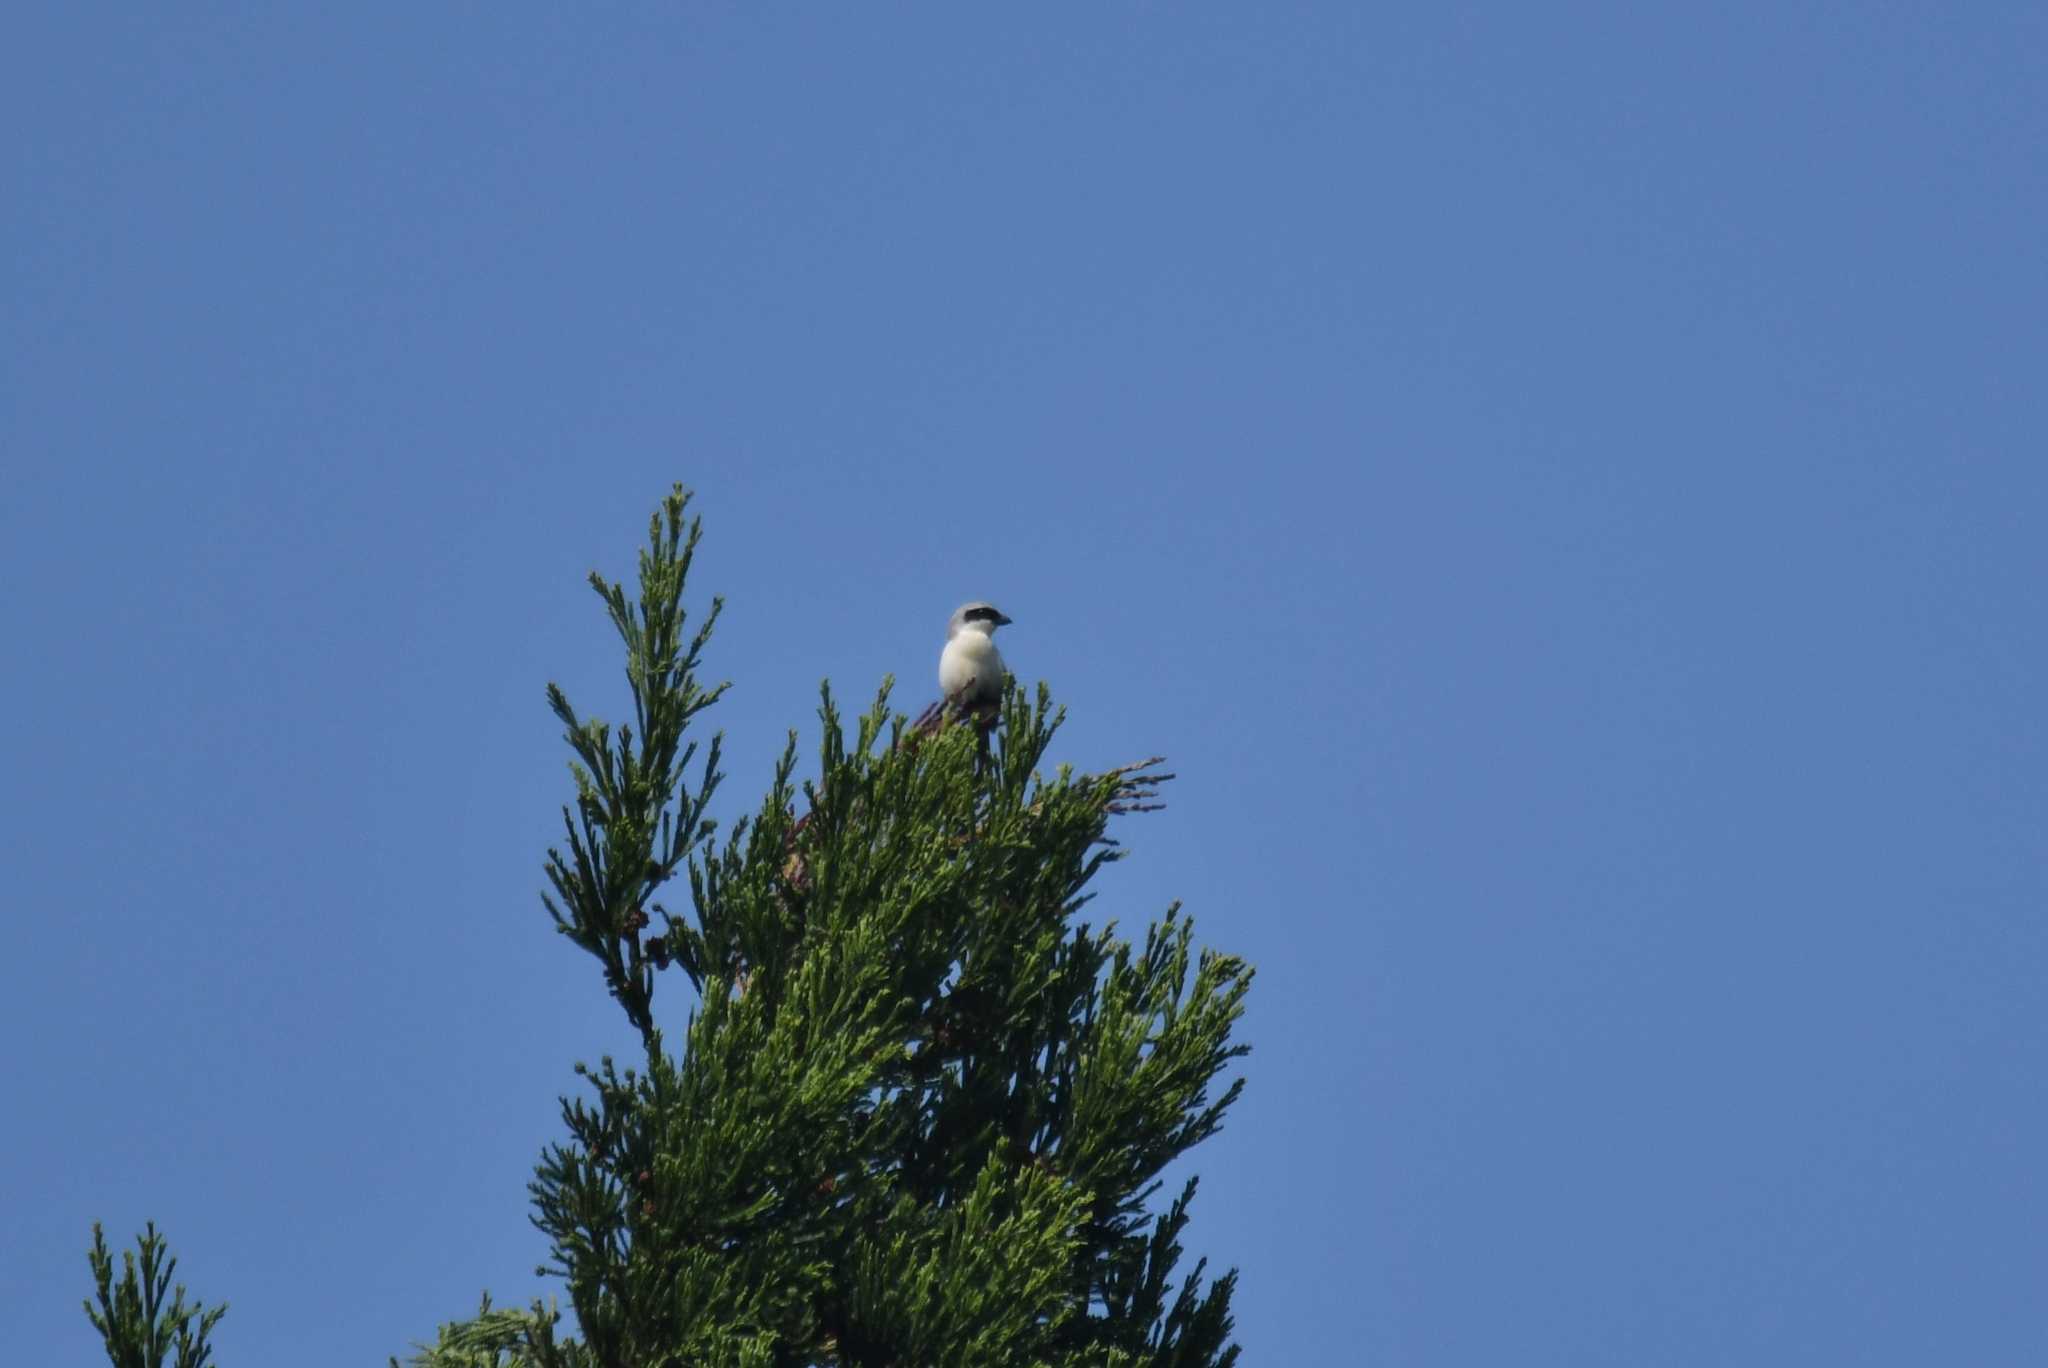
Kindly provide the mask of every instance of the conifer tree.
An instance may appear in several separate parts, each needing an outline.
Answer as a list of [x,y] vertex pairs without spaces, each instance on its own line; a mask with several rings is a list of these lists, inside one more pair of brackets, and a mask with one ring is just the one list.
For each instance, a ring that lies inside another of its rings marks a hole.
[[207,1368],[211,1360],[210,1333],[228,1309],[224,1303],[209,1309],[198,1303],[187,1306],[185,1285],[171,1285],[177,1262],[169,1253],[166,1241],[151,1221],[138,1239],[138,1251],[122,1251],[123,1274],[117,1284],[113,1276],[113,1261],[98,1222],[93,1225],[93,1246],[88,1256],[94,1277],[97,1305],[90,1299],[84,1303],[86,1314],[100,1335],[113,1368]]
[[[706,812],[720,781],[718,738],[699,756],[691,728],[727,687],[699,682],[719,601],[691,628],[683,594],[702,528],[679,485],[653,517],[633,599],[623,585],[590,576],[623,643],[633,719],[616,727],[582,716],[555,686],[547,694],[576,759],[562,845],[548,853],[546,906],[562,936],[589,955],[642,1041],[635,1063],[583,1068],[588,1094],[562,1103],[566,1137],[546,1148],[530,1186],[535,1215],[576,1316],[571,1336],[553,1305],[493,1310],[447,1326],[414,1362],[428,1368],[590,1368],[1009,1365],[1229,1368],[1233,1271],[1204,1283],[1205,1260],[1175,1280],[1195,1180],[1155,1211],[1163,1169],[1217,1129],[1242,1080],[1215,1094],[1252,973],[1239,958],[1193,949],[1190,923],[1173,907],[1134,944],[1081,918],[1099,870],[1122,853],[1106,832],[1114,816],[1157,807],[1158,760],[1091,773],[1041,770],[1060,718],[1042,684],[1032,698],[1013,684],[998,716],[957,720],[935,705],[914,722],[889,710],[887,683],[871,707],[849,721],[825,689],[817,770],[800,782],[794,731],[761,805],[720,841]],[[655,1017],[657,986],[688,1009],[672,1046]]]

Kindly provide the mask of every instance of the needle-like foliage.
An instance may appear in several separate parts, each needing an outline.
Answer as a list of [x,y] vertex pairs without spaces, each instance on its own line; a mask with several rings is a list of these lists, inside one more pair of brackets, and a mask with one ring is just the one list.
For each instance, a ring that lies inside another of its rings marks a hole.
[[[548,909],[561,933],[592,956],[645,1046],[635,1066],[581,1069],[590,1091],[562,1105],[566,1135],[545,1150],[531,1186],[535,1217],[574,1309],[577,1338],[558,1333],[554,1309],[491,1311],[446,1327],[416,1361],[431,1368],[660,1368],[664,1365],[1112,1365],[1226,1368],[1236,1360],[1229,1305],[1236,1275],[1174,1277],[1195,1184],[1155,1211],[1163,1170],[1217,1129],[1243,1083],[1221,1087],[1252,971],[1238,958],[1195,949],[1190,924],[1172,908],[1134,944],[1081,918],[1100,870],[1123,853],[1106,833],[1114,816],[1158,806],[1156,761],[1089,774],[1045,765],[1061,716],[1046,693],[1012,687],[998,716],[956,723],[935,709],[915,724],[889,710],[887,685],[866,712],[847,720],[826,690],[816,771],[800,782],[794,732],[760,807],[719,842],[705,811],[720,779],[716,738],[692,780],[691,723],[724,692],[696,677],[719,603],[689,632],[682,594],[701,531],[679,487],[655,514],[636,596],[592,575],[624,646],[634,722],[612,729],[548,690],[576,760],[564,847],[547,854]],[[654,1012],[661,983],[685,990],[672,1051]]]
[[93,1246],[89,1254],[97,1299],[85,1301],[85,1312],[100,1335],[113,1368],[207,1368],[211,1361],[210,1334],[227,1310],[225,1303],[209,1309],[196,1302],[188,1306],[184,1284],[171,1284],[177,1263],[152,1221],[138,1238],[138,1251],[122,1251],[122,1275],[117,1283],[113,1275],[113,1261],[98,1222],[93,1225]]

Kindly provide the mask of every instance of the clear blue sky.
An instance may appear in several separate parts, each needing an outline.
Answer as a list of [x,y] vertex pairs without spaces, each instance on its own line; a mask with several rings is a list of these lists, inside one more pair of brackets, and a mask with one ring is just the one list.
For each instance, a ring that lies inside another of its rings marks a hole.
[[727,815],[753,804],[787,727],[810,722],[821,677],[862,699],[892,671],[921,705],[949,610],[984,595],[1013,615],[1005,650],[1071,706],[1064,758],[1100,766],[1163,750],[1181,774],[1168,812],[1134,820],[1104,904],[1134,927],[1183,896],[1204,940],[1257,962],[1244,1104],[1208,1147],[1190,1251],[1244,1270],[1238,1322],[1248,1365],[2037,1364],[2047,1361],[2048,765],[2048,526],[2048,12],[2037,5],[1770,5],[1719,6],[17,6],[0,47],[6,207],[0,218],[0,802],[7,877],[0,977],[9,1360],[87,1364],[87,1225],[166,1227],[196,1293],[233,1302],[218,1342],[226,1366],[376,1364],[475,1304],[545,1291],[523,1186],[577,1060],[626,1045],[623,1022],[536,900],[567,774],[542,684],[617,715],[616,658],[583,573],[627,570],[648,509],[673,479],[696,487],[708,529],[695,586],[730,598],[710,668],[729,678]]

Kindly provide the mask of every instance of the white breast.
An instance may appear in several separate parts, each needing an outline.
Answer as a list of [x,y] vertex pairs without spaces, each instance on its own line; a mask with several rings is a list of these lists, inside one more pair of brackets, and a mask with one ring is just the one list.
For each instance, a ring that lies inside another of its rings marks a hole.
[[947,643],[940,660],[939,679],[942,694],[949,698],[971,688],[975,699],[992,699],[1000,696],[1005,666],[992,640],[980,631],[967,630],[961,632]]

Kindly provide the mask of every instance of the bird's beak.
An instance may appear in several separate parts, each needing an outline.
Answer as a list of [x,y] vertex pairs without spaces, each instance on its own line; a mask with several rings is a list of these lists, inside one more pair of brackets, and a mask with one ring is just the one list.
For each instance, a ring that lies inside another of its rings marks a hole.
[[998,611],[996,621],[998,625],[1011,625],[1012,619],[1007,616],[1002,614]]

